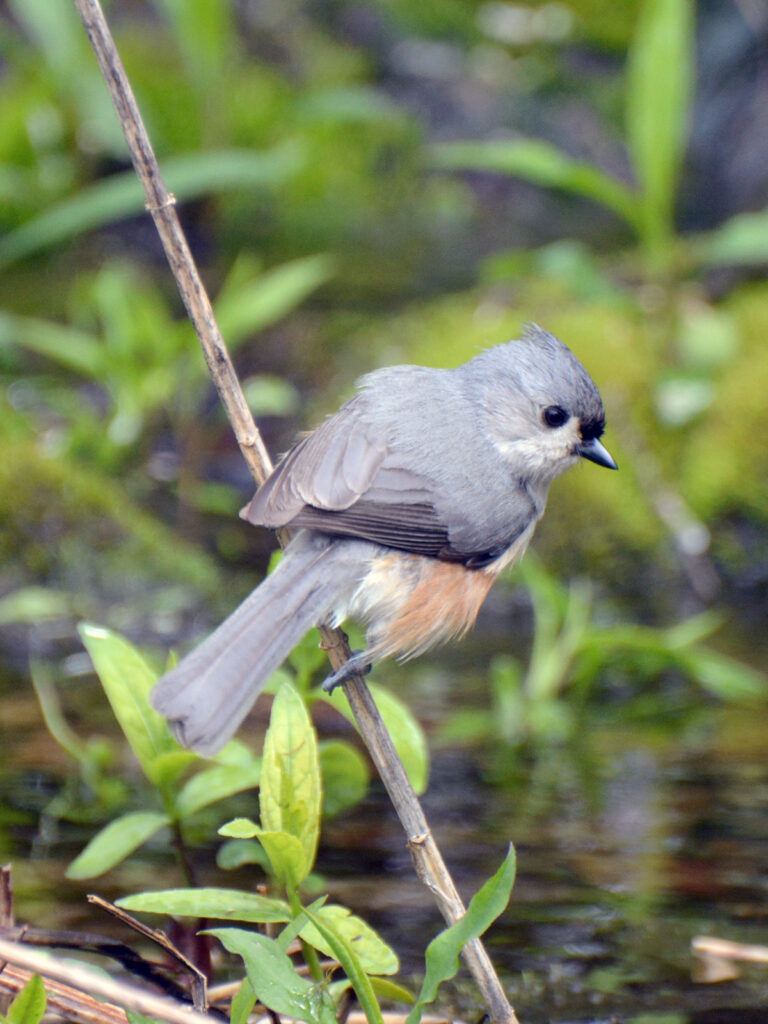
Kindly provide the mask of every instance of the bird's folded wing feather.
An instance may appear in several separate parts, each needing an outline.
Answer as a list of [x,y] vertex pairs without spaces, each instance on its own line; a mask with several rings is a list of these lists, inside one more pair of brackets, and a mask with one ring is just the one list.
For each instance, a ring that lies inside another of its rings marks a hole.
[[356,397],[288,452],[240,515],[249,522],[269,527],[305,527],[336,536],[362,539],[403,551],[459,562],[479,567],[497,558],[520,530],[512,523],[509,536],[495,537],[487,546],[481,542],[458,546],[451,543],[450,524],[434,505],[434,483],[405,464],[410,460],[403,453],[391,450],[385,437],[375,436],[363,413],[362,396]]

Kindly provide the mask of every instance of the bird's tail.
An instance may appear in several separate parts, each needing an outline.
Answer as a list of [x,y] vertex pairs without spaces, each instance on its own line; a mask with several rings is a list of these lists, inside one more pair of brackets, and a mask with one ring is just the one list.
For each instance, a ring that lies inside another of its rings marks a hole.
[[301,531],[289,545],[279,565],[208,638],[161,678],[151,695],[152,705],[168,719],[175,734],[181,743],[205,755],[213,755],[232,737],[266,682],[308,629],[327,618],[341,596],[353,586],[360,570],[352,564],[342,545],[333,543],[327,538]]

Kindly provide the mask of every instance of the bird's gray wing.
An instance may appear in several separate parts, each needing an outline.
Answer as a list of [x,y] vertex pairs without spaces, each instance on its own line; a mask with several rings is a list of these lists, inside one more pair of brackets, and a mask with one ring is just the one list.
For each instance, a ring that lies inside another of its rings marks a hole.
[[[335,536],[362,539],[406,552],[460,562],[473,567],[485,565],[501,555],[525,527],[531,515],[489,530],[472,531],[471,537],[460,527],[467,512],[455,507],[455,495],[437,494],[435,482],[413,466],[413,452],[406,453],[388,444],[384,431],[377,432],[365,414],[365,395],[361,393],[288,452],[240,515],[249,522],[270,527],[304,527]],[[427,450],[429,437],[422,440]]]
[[358,500],[367,490],[386,454],[387,448],[384,440],[371,435],[362,415],[361,396],[356,396],[314,431],[302,439],[286,454],[241,513],[242,517],[255,524],[274,528],[287,526],[306,505],[331,510],[345,509]]

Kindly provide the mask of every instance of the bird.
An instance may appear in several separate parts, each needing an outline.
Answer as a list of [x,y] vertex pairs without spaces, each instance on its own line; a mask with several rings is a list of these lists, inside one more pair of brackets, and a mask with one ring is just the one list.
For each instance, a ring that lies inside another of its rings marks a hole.
[[521,558],[545,509],[551,482],[583,459],[609,469],[619,468],[601,441],[606,417],[599,391],[583,365],[562,341],[536,324],[528,324],[518,339],[486,348],[458,367],[447,369],[408,365],[380,368],[361,378],[356,395],[288,451],[239,514],[250,524],[289,531],[291,538],[277,567],[212,634],[161,678],[151,693],[151,704],[166,717],[179,742],[205,756],[214,756],[235,733],[266,682],[311,627],[324,623],[339,625],[349,617],[367,626],[365,650],[356,652],[322,684],[328,691],[383,658],[408,659],[464,634],[472,625],[497,575]]

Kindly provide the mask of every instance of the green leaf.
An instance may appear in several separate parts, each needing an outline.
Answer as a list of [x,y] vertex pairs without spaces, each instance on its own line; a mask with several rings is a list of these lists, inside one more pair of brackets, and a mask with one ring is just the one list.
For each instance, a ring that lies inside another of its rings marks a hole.
[[121,637],[104,628],[89,624],[82,624],[79,628],[81,638],[92,659],[96,671],[118,721],[143,770],[151,782],[156,783],[155,761],[162,755],[179,748],[171,736],[164,718],[149,703],[149,694],[158,679],[157,675],[137,649]]
[[589,164],[574,160],[557,147],[540,140],[523,139],[511,141],[467,142],[445,143],[431,147],[430,152],[437,166],[446,169],[489,171],[522,178],[544,187],[555,188],[587,197],[612,210],[635,227],[638,220],[638,201],[634,193],[619,181]]
[[318,839],[321,804],[321,784],[316,735],[303,701],[291,685],[283,685],[274,700],[270,718],[270,724],[264,741],[260,795],[261,824],[265,833],[288,833],[296,837],[303,848],[306,871],[310,871],[314,862]]
[[679,662],[696,682],[718,698],[728,701],[746,701],[764,697],[768,691],[768,683],[765,676],[750,667],[711,650],[702,649],[695,651],[687,651],[679,655]]
[[[354,914],[347,908],[337,905],[325,905],[316,912],[319,917],[351,946],[357,957],[361,967],[367,974],[384,975],[395,974],[399,969],[399,962],[395,953],[368,924]],[[325,938],[311,922],[300,930],[300,937],[329,957],[335,955]]]
[[307,876],[310,872],[312,864],[308,862],[306,850],[299,838],[292,834],[284,831],[274,831],[260,830],[257,835],[267,854],[272,868],[272,873],[283,883],[291,888],[296,888]]
[[53,360],[61,366],[93,380],[102,380],[107,352],[105,347],[96,336],[66,325],[38,318],[16,316],[3,312],[0,316],[0,342],[10,343]]
[[295,308],[309,295],[332,276],[334,265],[330,257],[323,255],[314,255],[294,260],[274,268],[258,277],[243,284],[236,290],[223,290],[215,305],[216,314],[222,333],[230,345],[234,345],[277,321]]
[[628,143],[641,194],[641,235],[653,259],[663,259],[664,251],[674,234],[674,205],[680,168],[687,140],[689,111],[693,87],[694,12],[691,0],[644,0],[629,53],[627,89],[627,121]]
[[384,1000],[402,1002],[411,1005],[415,1003],[415,997],[409,990],[387,978],[373,976],[370,980],[375,993],[380,999]]
[[297,973],[292,962],[276,941],[257,933],[230,928],[208,930],[207,934],[215,935],[228,951],[242,957],[249,981],[257,998],[269,1009],[278,1014],[292,1017],[310,1024],[336,1024],[334,1009],[329,997],[322,987],[311,983]]
[[216,859],[217,866],[223,870],[235,870],[246,865],[257,864],[263,868],[266,874],[270,872],[271,866],[267,853],[260,843],[251,839],[232,839],[222,844],[217,852]]
[[71,614],[75,600],[73,594],[44,587],[30,586],[8,592],[0,601],[0,625],[21,623],[35,625],[48,618],[61,618]]
[[367,791],[370,779],[370,774],[367,762],[358,750],[345,741],[329,741],[320,744],[319,754],[323,786],[323,813],[325,817],[330,818],[354,806],[363,799]]
[[224,837],[239,839],[250,839],[257,836],[260,831],[259,826],[250,819],[242,817],[233,820],[221,826],[218,830],[218,834]]
[[230,1015],[230,1024],[246,1024],[249,1016],[256,1002],[256,996],[248,979],[245,978],[231,1002]]
[[339,961],[351,983],[359,1002],[369,1024],[383,1024],[381,1010],[370,981],[355,951],[346,937],[337,927],[337,922],[329,920],[304,907],[304,913],[327,944],[333,957]]
[[768,262],[768,211],[764,210],[759,212],[741,214],[732,218],[710,233],[693,240],[694,252],[698,253],[700,259],[707,264],[739,266],[759,264]]
[[433,939],[427,948],[425,977],[415,1004],[407,1019],[406,1024],[417,1024],[424,1007],[435,1000],[440,983],[455,976],[459,968],[459,954],[468,941],[481,936],[493,922],[507,907],[515,878],[516,860],[514,848],[510,845],[508,853],[500,868],[481,888],[472,899],[464,916]]
[[5,1018],[8,1024],[39,1024],[47,1008],[47,997],[42,979],[35,973],[16,996],[7,1011]]
[[211,804],[248,789],[258,786],[261,770],[260,762],[254,762],[251,766],[245,767],[230,765],[218,765],[201,771],[188,781],[178,795],[175,802],[176,810],[181,818],[185,818]]
[[70,865],[66,872],[67,878],[82,879],[95,877],[104,873],[119,863],[163,827],[170,824],[169,818],[160,812],[140,811],[126,814],[109,823],[91,840],[80,854]]
[[[415,792],[420,795],[426,790],[429,774],[429,761],[428,748],[423,731],[408,707],[386,689],[374,684],[368,684],[379,711],[392,738],[393,742]],[[317,697],[329,702],[352,723],[357,725],[342,687],[337,687],[331,695],[321,692]]]
[[[145,195],[132,170],[112,175],[58,203],[22,226],[6,234],[0,242],[0,266],[4,266],[38,251],[122,218],[145,213]],[[177,157],[163,162],[162,173],[169,189],[181,203],[213,192],[238,191],[244,188],[266,188],[282,182],[299,170],[304,161],[301,148],[292,142],[264,152],[241,149],[214,150]]]
[[223,888],[198,888],[194,889],[173,889],[142,893],[124,897],[117,901],[117,905],[131,911],[165,914],[175,917],[209,918],[257,923],[286,923],[291,917],[288,905],[283,901],[248,892]]

